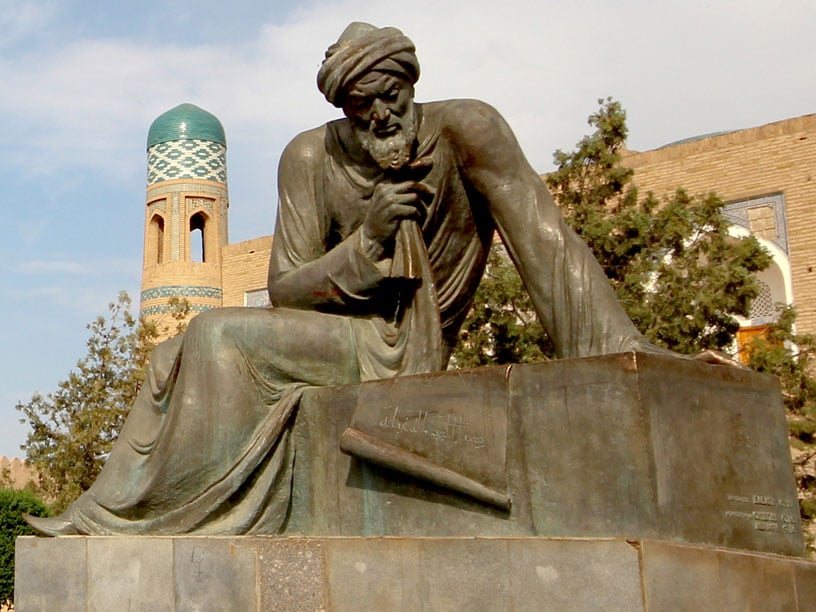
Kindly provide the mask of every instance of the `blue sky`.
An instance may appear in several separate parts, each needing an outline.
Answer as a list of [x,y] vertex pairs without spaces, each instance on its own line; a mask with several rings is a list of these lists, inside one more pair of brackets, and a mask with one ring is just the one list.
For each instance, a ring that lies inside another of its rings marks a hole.
[[549,171],[554,149],[569,148],[587,132],[586,120],[600,97],[615,96],[629,112],[630,149],[645,150],[694,135],[755,126],[816,111],[816,83],[814,79],[816,4],[812,0],[754,1],[607,1],[423,0],[257,1],[173,0],[129,2],[66,0],[0,0],[0,232],[0,455],[19,456],[26,430],[13,406],[36,392],[51,392],[85,352],[86,326],[124,289],[137,301],[140,283],[147,130],[154,117],[182,102],[193,102],[220,117],[227,133],[231,242],[273,233],[276,202],[276,167],[280,150],[296,133],[339,115],[317,92],[314,79],[325,49],[352,19],[400,27],[416,44],[423,71],[416,91],[419,100],[469,96],[489,101],[507,117],[535,168]]

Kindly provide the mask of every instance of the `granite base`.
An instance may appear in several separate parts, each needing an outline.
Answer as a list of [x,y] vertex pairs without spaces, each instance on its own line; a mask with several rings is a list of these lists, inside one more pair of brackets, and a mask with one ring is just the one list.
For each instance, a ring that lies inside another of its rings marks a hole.
[[16,584],[16,612],[138,610],[331,611],[388,610],[392,611],[453,610],[575,611],[742,610],[812,611],[816,603],[816,563],[799,558],[653,540],[521,538],[292,537],[69,537],[54,539],[27,537],[17,539]]

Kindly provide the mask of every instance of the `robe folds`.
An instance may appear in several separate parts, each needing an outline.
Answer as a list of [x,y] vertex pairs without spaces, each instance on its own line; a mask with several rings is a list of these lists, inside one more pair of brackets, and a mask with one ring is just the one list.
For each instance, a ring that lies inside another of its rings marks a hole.
[[192,320],[185,334],[158,345],[151,358],[147,380],[97,481],[60,518],[86,534],[248,534],[285,532],[295,456],[290,429],[301,391],[305,386],[345,384],[444,369],[481,277],[496,229],[520,272],[544,326],[563,358],[650,348],[623,311],[598,263],[574,232],[567,227],[541,179],[528,164],[507,125],[494,109],[478,101],[458,100],[417,105],[419,119],[417,157],[431,160],[431,169],[422,179],[433,191],[421,224],[402,222],[395,250],[377,262],[366,257],[360,228],[376,183],[388,179],[379,169],[355,159],[348,145],[353,137],[347,120],[338,120],[297,136],[283,153],[279,170],[279,209],[269,273],[270,309],[226,308],[202,313]]

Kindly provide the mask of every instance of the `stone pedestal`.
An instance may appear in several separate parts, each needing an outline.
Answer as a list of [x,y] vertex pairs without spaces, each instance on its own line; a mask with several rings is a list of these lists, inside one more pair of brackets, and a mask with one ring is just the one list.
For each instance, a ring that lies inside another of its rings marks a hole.
[[357,612],[361,610],[416,611],[467,610],[568,611],[764,610],[795,611],[813,610],[816,599],[816,564],[795,558],[649,540],[520,538],[210,537],[143,537],[139,538],[77,537],[50,539],[28,537],[17,540],[16,612],[144,610],[215,611],[308,611]]
[[602,610],[816,610],[816,564],[797,558],[804,550],[784,412],[776,379],[747,371],[674,358],[630,353],[586,359],[435,374],[306,391],[289,431],[294,449],[291,508],[283,535],[253,537],[19,538],[16,547],[16,600],[18,612],[38,610]]
[[[286,533],[311,535],[494,536],[601,537],[661,539],[799,556],[804,549],[784,411],[777,379],[754,372],[670,357],[628,353],[591,358],[460,371],[378,381],[356,386],[311,389],[304,396],[293,429],[296,448],[292,509]],[[370,415],[368,431],[432,457],[438,446],[453,456],[446,465],[455,465],[457,449],[469,445],[468,439],[484,439],[484,446],[466,450],[471,464],[482,454],[497,468],[486,474],[486,484],[507,494],[513,503],[508,511],[458,491],[388,469],[339,451],[341,437],[362,408]],[[436,433],[435,447],[424,443]]]

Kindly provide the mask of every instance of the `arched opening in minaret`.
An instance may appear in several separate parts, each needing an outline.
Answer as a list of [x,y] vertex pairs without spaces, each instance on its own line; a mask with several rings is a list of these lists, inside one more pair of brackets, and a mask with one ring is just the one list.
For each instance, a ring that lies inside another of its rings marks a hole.
[[150,263],[161,264],[164,260],[164,239],[165,227],[164,218],[160,215],[156,214],[150,220],[148,232],[148,243],[146,251],[152,256]]
[[190,251],[190,261],[195,262],[202,263],[206,262],[207,246],[205,239],[206,235],[205,228],[207,224],[207,217],[203,212],[199,212],[190,217],[190,239],[189,243]]

